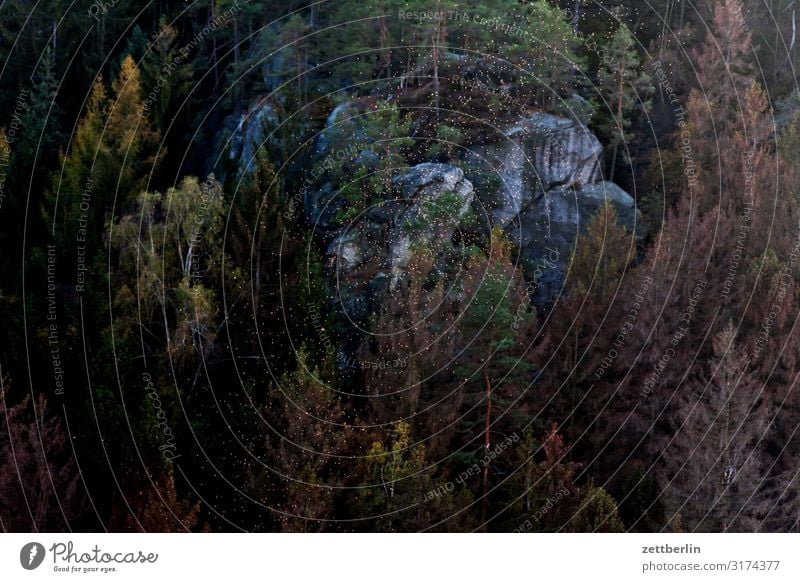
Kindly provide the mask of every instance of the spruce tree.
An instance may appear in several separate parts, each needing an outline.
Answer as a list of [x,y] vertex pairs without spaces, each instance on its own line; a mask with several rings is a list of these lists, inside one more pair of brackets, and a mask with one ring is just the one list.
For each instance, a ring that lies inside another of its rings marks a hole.
[[766,461],[765,438],[770,415],[763,387],[748,368],[749,359],[745,349],[739,346],[733,325],[729,324],[713,338],[713,355],[697,376],[677,388],[675,394],[677,414],[672,416],[671,437],[663,452],[662,488],[665,494],[668,521],[679,518],[687,531],[715,532],[755,532],[771,498],[769,481],[765,472]]
[[624,24],[620,25],[608,45],[602,57],[602,61],[597,75],[600,95],[604,103],[602,119],[599,125],[602,132],[608,139],[612,153],[609,169],[609,180],[613,181],[620,147],[625,147],[625,162],[630,164],[630,158],[627,154],[629,141],[634,137],[630,132],[636,110],[649,108],[649,98],[653,92],[651,77],[641,66],[636,44],[636,40]]

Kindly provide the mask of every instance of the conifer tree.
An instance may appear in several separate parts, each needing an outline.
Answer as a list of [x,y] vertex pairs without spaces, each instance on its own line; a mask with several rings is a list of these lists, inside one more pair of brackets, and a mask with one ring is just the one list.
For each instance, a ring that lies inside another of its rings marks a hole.
[[141,62],[141,90],[143,101],[143,113],[154,128],[165,128],[171,125],[180,103],[190,92],[193,84],[191,63],[180,51],[178,32],[162,18],[158,30],[154,33]]
[[0,415],[4,420],[0,429],[0,483],[4,494],[0,498],[0,530],[5,532],[56,531],[71,531],[75,521],[83,515],[88,506],[68,435],[61,420],[49,405],[46,397],[42,393],[32,400],[28,395],[20,403],[12,405],[7,399],[10,395],[4,372],[0,368]]
[[[530,310],[529,299],[524,291],[520,275],[511,262],[511,247],[501,230],[496,226],[492,232],[487,256],[480,253],[474,255],[468,266],[468,275],[464,283],[465,296],[470,298],[464,308],[460,330],[467,347],[463,350],[465,361],[461,372],[468,410],[462,418],[463,430],[472,437],[467,443],[474,442],[480,434],[484,455],[491,450],[493,433],[510,435],[514,432],[515,416],[523,411],[523,389],[530,371],[530,365],[522,356],[526,342],[535,325],[535,312]],[[485,521],[487,514],[490,467],[488,462],[483,466],[482,483],[482,513]],[[482,391],[475,390],[477,385],[482,385]]]
[[752,82],[751,35],[744,19],[740,0],[721,0],[715,4],[712,25],[700,49],[695,52],[693,61],[697,71],[698,87],[691,90],[686,108],[686,125],[681,134],[690,138],[688,143],[676,140],[675,149],[687,148],[687,163],[691,164],[691,173],[685,171],[690,192],[696,198],[702,212],[734,195],[730,180],[740,174],[740,161],[737,156],[720,156],[721,151],[735,151],[734,140],[735,133],[745,129],[741,124],[745,95]]
[[580,427],[580,431],[593,422],[597,413],[604,405],[607,396],[606,385],[598,383],[598,379],[607,381],[613,372],[606,369],[600,379],[596,375],[603,360],[611,351],[620,347],[612,345],[619,331],[619,321],[609,314],[616,308],[623,312],[631,307],[619,305],[619,297],[628,297],[621,292],[629,266],[635,256],[636,246],[635,236],[618,223],[616,211],[610,203],[606,203],[590,218],[585,232],[579,235],[575,244],[575,250],[569,262],[565,285],[566,292],[554,307],[554,313],[546,328],[549,350],[543,349],[541,353],[548,372],[547,381],[553,388],[555,396],[543,398],[542,405],[551,405],[556,413],[568,415],[570,419],[564,429],[570,441],[576,438],[571,432],[573,427]]
[[674,520],[679,516],[686,531],[724,532],[729,531],[755,531],[765,514],[771,483],[766,479],[764,439],[768,425],[769,414],[763,388],[748,368],[748,354],[737,342],[734,326],[730,323],[713,338],[713,356],[699,375],[676,390],[678,414],[673,417],[672,437],[663,452],[664,471],[662,476],[667,505],[667,519]]
[[327,525],[319,520],[332,517],[334,500],[333,486],[342,481],[344,471],[353,468],[354,462],[338,458],[347,447],[351,432],[346,423],[345,410],[336,389],[337,384],[334,359],[328,355],[319,366],[313,366],[307,357],[303,347],[296,353],[296,369],[292,374],[286,374],[271,396],[271,401],[276,403],[282,413],[281,437],[275,441],[274,457],[269,462],[283,475],[286,486],[286,505],[287,515],[282,518],[284,529],[290,531],[322,531]]
[[[38,168],[49,167],[55,159],[63,137],[60,126],[61,108],[56,102],[57,84],[55,73],[55,61],[52,50],[49,46],[44,53],[39,70],[35,76],[30,95],[30,102],[25,113],[22,133],[15,141],[15,171],[21,176],[31,177],[35,159]],[[33,177],[33,188],[36,192],[42,184],[42,176],[44,172],[37,171]],[[27,182],[19,186],[29,187]]]
[[[653,91],[651,79],[648,73],[642,69],[636,46],[636,40],[624,24],[620,24],[616,32],[608,44],[597,76],[600,93],[605,104],[603,108],[605,120],[600,124],[600,128],[609,139],[609,144],[613,150],[609,168],[609,180],[613,181],[615,173],[618,152],[621,146],[627,150],[627,144],[633,136],[629,131],[633,121],[632,117],[637,110],[649,108],[649,98]],[[630,159],[626,153],[625,162],[630,164]]]
[[147,117],[143,115],[143,103],[138,69],[129,55],[123,60],[118,77],[113,81],[109,98],[101,78],[95,82],[68,152],[61,157],[61,171],[52,175],[50,188],[45,201],[44,213],[56,226],[56,240],[62,243],[62,252],[72,248],[78,234],[83,234],[88,247],[93,254],[97,248],[107,215],[114,204],[118,213],[125,212],[136,199],[157,159],[154,148],[159,134],[152,130]]

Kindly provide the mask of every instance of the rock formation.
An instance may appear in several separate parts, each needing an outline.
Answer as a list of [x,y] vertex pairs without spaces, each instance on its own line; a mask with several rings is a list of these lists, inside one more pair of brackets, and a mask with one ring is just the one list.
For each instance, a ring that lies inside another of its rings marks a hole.
[[[337,185],[326,180],[306,193],[306,211],[315,231],[326,238],[328,260],[343,307],[360,319],[368,316],[382,287],[393,286],[402,278],[412,243],[423,245],[449,240],[471,204],[478,216],[484,216],[484,231],[495,224],[502,227],[519,250],[520,264],[529,279],[536,275],[534,301],[543,310],[558,296],[578,235],[607,200],[615,207],[621,224],[637,236],[641,236],[640,214],[632,197],[615,184],[603,180],[601,166],[603,149],[598,139],[578,120],[537,112],[502,131],[498,142],[470,145],[466,154],[452,164],[424,163],[397,172],[390,191],[348,224],[341,225],[332,220],[340,206]],[[315,148],[318,161],[334,159],[341,150],[349,152],[336,161],[346,174],[348,165],[375,153],[362,149],[364,136],[356,133],[350,118],[360,113],[358,103],[343,103],[332,112]],[[364,280],[365,266],[370,265],[368,282]]]
[[553,301],[560,290],[566,265],[574,250],[575,241],[590,219],[607,200],[614,206],[621,224],[638,236],[642,234],[639,214],[632,197],[614,183],[603,181],[600,163],[603,149],[599,141],[586,126],[578,121],[545,113],[538,113],[521,120],[502,132],[502,139],[496,143],[473,145],[464,157],[467,174],[477,185],[478,214],[488,214],[492,223],[502,226],[520,251],[521,264],[529,279],[536,273],[536,292],[533,298],[538,307],[543,308]]

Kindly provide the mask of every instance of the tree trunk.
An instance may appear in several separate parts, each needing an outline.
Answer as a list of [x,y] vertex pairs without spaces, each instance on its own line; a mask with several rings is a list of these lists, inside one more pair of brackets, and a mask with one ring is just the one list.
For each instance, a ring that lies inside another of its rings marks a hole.
[[381,52],[384,53],[384,64],[378,76],[380,77],[385,69],[387,78],[391,78],[391,59],[392,53],[390,48],[388,48],[389,42],[389,32],[385,18],[381,17],[378,21],[379,36],[380,42]]
[[624,80],[624,68],[621,68],[619,74],[618,96],[616,118],[620,137],[615,142],[613,150],[612,159],[609,176],[609,181],[613,182],[619,146],[620,142],[624,142],[624,129],[622,115]]
[[439,82],[438,68],[439,52],[439,24],[437,21],[436,30],[433,36],[433,54],[434,88],[435,109],[436,119],[439,120],[439,91],[440,87]]
[[260,224],[256,224],[254,231],[256,238],[255,242],[256,248],[256,267],[254,287],[254,295],[253,299],[254,303],[254,309],[257,313],[260,308],[261,273],[261,263],[262,231]]
[[233,28],[234,36],[234,64],[238,65],[240,58],[238,26],[238,19],[234,18]]
[[484,449],[485,453],[482,480],[482,488],[483,492],[482,503],[482,523],[486,523],[488,504],[489,466],[487,461],[490,448],[491,406],[491,393],[492,389],[488,371],[484,366],[483,375],[485,384],[486,404],[484,435]]
[[612,158],[610,166],[609,179],[610,182],[613,182],[614,178],[615,168],[617,159],[619,144],[617,141],[614,145],[612,152]]
[[796,17],[795,10],[792,10],[792,34],[789,48],[787,52],[787,57],[791,64],[793,64],[793,55],[795,54],[796,38]]
[[581,5],[582,4],[581,0],[574,0],[574,6],[573,13],[571,22],[574,34],[578,33]]
[[[214,75],[215,83],[214,87],[217,88],[219,84],[218,67],[218,62],[216,37],[214,37],[212,41],[212,58]],[[210,8],[209,25],[213,22],[214,18],[214,4],[213,0],[212,0],[210,4]]]

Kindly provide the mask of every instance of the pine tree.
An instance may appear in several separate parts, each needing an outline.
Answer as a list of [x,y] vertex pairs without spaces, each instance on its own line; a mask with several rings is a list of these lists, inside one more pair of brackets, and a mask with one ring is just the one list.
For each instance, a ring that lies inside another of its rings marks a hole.
[[619,516],[629,531],[640,532],[646,532],[659,531],[665,522],[663,500],[655,475],[655,471],[641,466],[624,478],[620,486],[619,499]]
[[574,297],[583,299],[589,296],[601,303],[608,303],[617,291],[628,266],[635,256],[636,246],[635,235],[619,224],[616,211],[610,202],[606,202],[589,221],[585,232],[580,235],[576,243],[576,249],[570,261],[567,284]]
[[[41,66],[34,80],[30,95],[30,103],[25,113],[22,133],[15,141],[14,169],[20,176],[31,177],[31,173],[34,169],[34,159],[38,168],[48,168],[56,158],[59,146],[63,139],[60,127],[61,107],[56,103],[57,83],[55,72],[55,59],[49,46],[44,53]],[[34,175],[32,187],[34,191],[38,191],[44,172],[37,171]],[[27,191],[27,181],[24,186]]]
[[571,432],[573,426],[581,432],[585,427],[592,424],[597,414],[606,404],[612,371],[607,369],[599,378],[596,373],[611,350],[618,350],[620,346],[612,345],[619,331],[619,321],[610,314],[615,308],[624,314],[631,306],[621,304],[618,297],[631,297],[622,293],[630,264],[635,256],[636,244],[635,236],[618,223],[616,212],[610,203],[606,203],[590,218],[585,233],[578,235],[573,255],[570,260],[565,282],[566,294],[559,299],[546,327],[547,343],[552,349],[542,349],[542,366],[548,369],[547,381],[556,395],[546,392],[541,404],[552,408],[555,414],[568,415],[570,420],[564,428],[570,441],[578,437]]
[[307,89],[306,74],[308,67],[308,59],[309,41],[307,37],[310,31],[304,18],[298,14],[293,14],[281,24],[279,38],[281,52],[286,62],[286,67],[283,75],[286,80],[291,80],[296,89],[297,97],[304,98]]
[[146,179],[158,159],[155,149],[159,139],[159,133],[151,128],[150,118],[144,114],[144,104],[139,70],[129,55],[122,62],[119,73],[111,84],[111,94],[106,113],[107,119],[102,138],[107,145],[113,158],[111,179],[116,200],[123,208],[132,202],[141,189],[146,185]]
[[47,193],[43,210],[47,221],[54,224],[56,231],[56,239],[61,238],[71,246],[70,239],[76,231],[80,197],[84,189],[89,190],[97,175],[106,172],[105,167],[107,156],[107,148],[103,146],[101,139],[105,109],[107,104],[107,95],[102,79],[98,79],[92,89],[82,117],[76,129],[69,153],[61,156],[62,173],[52,175],[50,191]]
[[[507,2],[504,10],[496,10],[492,15],[496,19],[498,14],[509,14],[508,21],[515,27],[506,31],[501,29],[502,36],[489,40],[488,49],[498,46],[500,54],[516,66],[520,75],[519,85],[530,87],[534,93],[536,103],[545,108],[552,106],[562,97],[573,90],[573,70],[581,68],[585,63],[576,51],[580,44],[579,39],[562,10],[545,0],[534,0],[529,2]],[[489,4],[481,2],[487,9]]]
[[143,110],[154,128],[165,128],[171,125],[181,103],[192,90],[192,64],[179,52],[179,40],[177,30],[162,18],[159,24],[158,31],[154,33],[141,62],[141,92],[144,98]]
[[[636,40],[624,24],[620,25],[606,48],[600,68],[597,74],[600,95],[604,102],[604,120],[599,125],[613,151],[609,168],[609,180],[613,181],[615,172],[619,147],[623,146],[627,153],[627,144],[634,136],[629,131],[633,121],[632,117],[639,108],[645,109],[650,107],[649,98],[653,91],[652,82],[648,73],[642,69],[636,46]],[[625,163],[631,163],[626,152]]]
[[342,57],[330,64],[332,78],[343,84],[349,85],[369,78],[391,78],[397,74],[404,61],[403,57],[414,50],[409,39],[402,35],[410,25],[397,17],[399,11],[407,9],[407,0],[376,0],[369,2],[354,0],[341,0],[334,5],[329,20],[334,27],[324,41],[318,43],[313,47],[315,62],[327,62],[332,54]]
[[[492,444],[492,433],[512,435],[516,415],[522,412],[523,388],[527,383],[530,366],[521,355],[526,349],[525,341],[535,326],[535,312],[530,310],[529,299],[523,288],[521,276],[511,262],[511,246],[498,226],[492,232],[487,256],[477,252],[468,265],[464,291],[467,301],[459,329],[465,342],[463,367],[461,373],[467,409],[462,418],[462,430],[473,437],[466,444],[476,441],[475,429],[479,430],[484,454],[488,454]],[[484,523],[487,516],[490,466],[485,462],[482,477],[482,513]],[[482,385],[480,392],[476,391],[476,385]]]
[[[753,68],[751,62],[751,34],[745,23],[740,0],[720,0],[714,7],[713,22],[702,46],[695,52],[693,60],[702,86],[691,90],[686,108],[686,124],[676,136],[675,150],[685,149],[686,163],[691,165],[691,174],[687,173],[688,195],[695,197],[701,211],[706,211],[721,200],[725,200],[735,193],[729,181],[740,173],[740,160],[738,156],[721,156],[718,152],[735,151],[734,138],[737,131],[745,130],[741,123],[745,95],[752,82]],[[689,143],[683,143],[681,135],[689,137]]]
[[118,212],[124,212],[136,199],[158,158],[154,148],[159,134],[152,130],[143,110],[139,72],[129,55],[123,60],[119,74],[112,84],[109,98],[101,78],[95,83],[67,154],[61,156],[61,172],[55,172],[51,178],[51,187],[45,198],[44,214],[55,226],[56,238],[62,253],[72,249],[78,235],[82,234],[88,250],[87,263],[100,246],[100,239],[105,227],[106,214],[114,204]]

